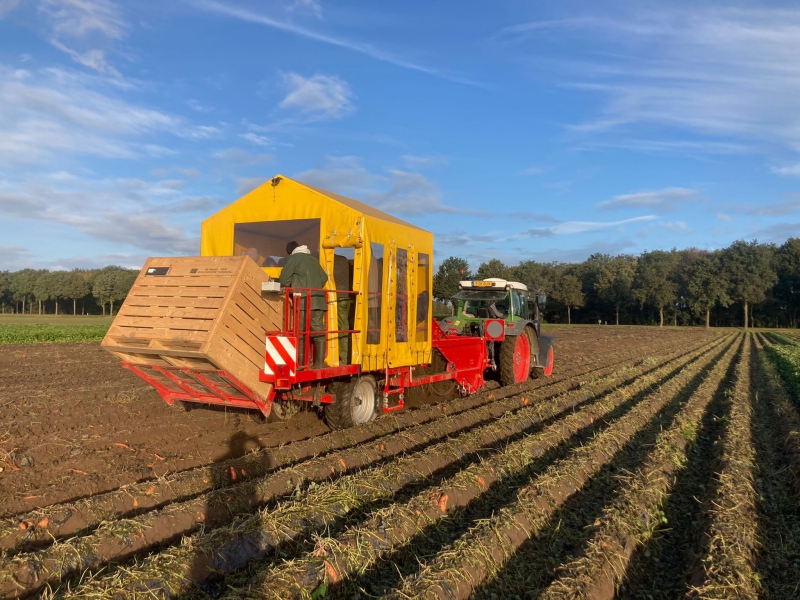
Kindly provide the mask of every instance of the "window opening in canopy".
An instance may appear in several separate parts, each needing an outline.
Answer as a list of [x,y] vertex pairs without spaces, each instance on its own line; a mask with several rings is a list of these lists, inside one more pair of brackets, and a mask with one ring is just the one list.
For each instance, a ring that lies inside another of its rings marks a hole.
[[[334,281],[336,290],[349,291],[353,289],[354,266],[354,248],[336,248],[334,254]],[[355,319],[355,295],[341,293],[336,296],[337,328],[340,331],[353,330]],[[350,364],[351,352],[351,334],[339,334],[338,338],[339,350],[339,364]]]
[[430,261],[429,254],[419,253],[417,260],[417,287],[416,333],[415,341],[420,342],[426,342],[428,339],[428,311],[430,300],[429,280],[430,274]]
[[408,308],[408,283],[407,279],[408,263],[408,251],[404,249],[397,249],[396,262],[396,283],[395,326],[395,342],[408,342],[409,337]]
[[375,345],[380,343],[381,335],[381,315],[383,282],[384,245],[376,243],[370,243],[370,260],[368,274],[368,314],[367,343]]
[[286,259],[286,244],[294,240],[301,245],[307,246],[312,255],[319,257],[320,219],[297,219],[289,220],[238,223],[234,224],[234,239],[233,256],[248,255],[261,267],[281,267]]

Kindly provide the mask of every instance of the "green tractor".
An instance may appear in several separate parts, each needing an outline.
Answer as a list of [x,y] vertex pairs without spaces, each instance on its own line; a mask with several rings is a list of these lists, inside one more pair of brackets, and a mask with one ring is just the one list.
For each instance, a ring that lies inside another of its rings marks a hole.
[[491,278],[480,281],[460,281],[460,290],[453,299],[456,314],[441,321],[440,325],[446,334],[485,337],[487,345],[487,357],[490,370],[499,371],[502,386],[520,383],[530,378],[550,376],[553,368],[553,336],[541,335],[540,310],[544,308],[546,299],[545,294],[537,294],[531,299],[526,285],[497,278]]

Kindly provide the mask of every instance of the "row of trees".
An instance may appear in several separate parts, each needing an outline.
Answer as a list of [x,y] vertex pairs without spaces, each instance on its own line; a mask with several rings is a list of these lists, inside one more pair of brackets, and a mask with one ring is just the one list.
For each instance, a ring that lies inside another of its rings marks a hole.
[[740,325],[755,326],[757,313],[759,326],[797,327],[797,310],[800,303],[800,238],[791,238],[780,246],[740,240],[717,252],[695,249],[644,252],[641,256],[594,254],[580,264],[522,262],[515,266],[509,266],[496,259],[483,263],[472,273],[466,260],[453,256],[442,262],[434,278],[434,297],[444,302],[457,292],[459,279],[498,277],[525,283],[530,290],[544,293],[549,297],[545,317],[549,322],[573,321],[573,310],[579,310],[577,321],[586,323],[605,322],[640,324],[664,323],[671,316],[674,325],[711,324],[713,315],[715,325],[727,326]]
[[127,295],[139,271],[115,266],[109,266],[101,269],[89,270],[77,269],[70,271],[57,271],[26,269],[14,272],[0,271],[0,311],[33,314],[35,310],[40,315],[51,311],[57,315],[62,311],[62,303],[72,301],[72,315],[78,314],[78,303],[81,303],[81,314],[89,314],[102,311],[105,316],[107,304],[112,315],[115,302],[121,302]]

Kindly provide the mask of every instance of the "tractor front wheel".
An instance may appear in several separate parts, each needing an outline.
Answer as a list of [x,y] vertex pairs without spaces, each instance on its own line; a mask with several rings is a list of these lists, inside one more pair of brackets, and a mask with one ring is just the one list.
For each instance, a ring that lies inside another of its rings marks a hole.
[[529,336],[524,333],[521,335],[508,337],[502,342],[500,352],[500,373],[502,385],[510,385],[523,382],[529,378],[531,367],[531,349]]
[[334,403],[325,405],[324,412],[327,424],[333,429],[342,429],[370,422],[376,418],[378,413],[378,388],[374,377],[368,376],[354,378],[349,382],[337,385],[334,390],[335,398]]

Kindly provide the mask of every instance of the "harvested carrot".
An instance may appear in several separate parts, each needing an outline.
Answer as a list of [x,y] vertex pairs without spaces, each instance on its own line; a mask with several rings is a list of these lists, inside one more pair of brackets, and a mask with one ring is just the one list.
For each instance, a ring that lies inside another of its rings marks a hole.
[[339,577],[334,567],[329,561],[325,561],[326,572],[331,583],[338,583]]
[[156,453],[153,453],[153,456],[160,461],[165,461],[165,458]]
[[26,496],[22,499],[27,500],[31,500],[39,497],[40,496],[32,495],[28,495],[30,496]]
[[130,446],[124,443],[114,443],[115,446],[123,448],[129,450],[134,451]]
[[345,469],[347,468],[347,464],[346,463],[342,458],[338,458],[338,460],[344,470]]
[[242,469],[244,468],[240,469],[240,472],[243,477],[246,477],[246,473],[244,469]]
[[237,479],[237,475],[235,470],[233,466],[232,466],[228,469],[230,469],[230,477],[232,481],[235,481]]
[[37,526],[41,528],[46,528],[49,524],[49,518],[46,517],[44,518],[38,522]]
[[205,516],[203,513],[199,513],[197,520],[201,522],[205,521]]
[[138,508],[139,506],[138,500],[135,496],[133,499],[133,504],[134,508]]
[[446,512],[447,508],[447,505],[449,498],[447,494],[442,494],[437,503],[439,507],[442,512]]
[[146,495],[150,495],[154,493],[155,491],[155,486],[152,486],[145,491]]
[[481,487],[486,487],[486,485],[485,481],[481,476],[477,477],[477,481]]
[[20,530],[26,530],[27,528],[27,524],[23,522],[20,522],[18,526]]
[[82,475],[88,475],[88,473],[82,470],[78,469],[71,469],[69,470],[73,472]]

